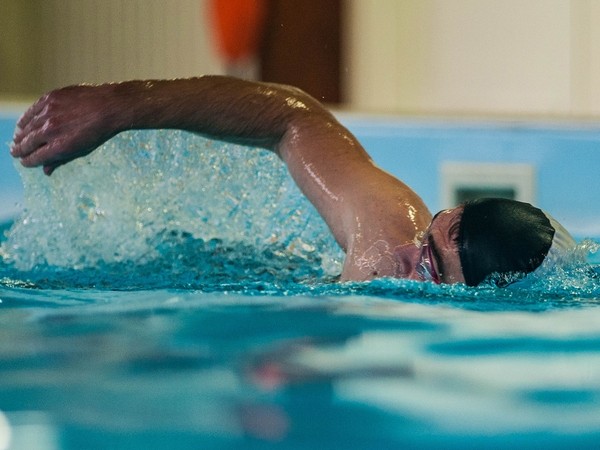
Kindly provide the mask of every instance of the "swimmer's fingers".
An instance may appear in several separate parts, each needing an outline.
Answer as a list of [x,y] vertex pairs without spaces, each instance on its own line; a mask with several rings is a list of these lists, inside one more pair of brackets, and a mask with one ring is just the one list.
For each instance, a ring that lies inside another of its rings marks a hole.
[[66,163],[64,162],[55,162],[57,163],[48,164],[43,166],[43,171],[45,175],[49,176],[53,173],[55,169],[64,164]]
[[25,156],[20,159],[21,164],[25,167],[32,167],[43,166],[45,174],[50,175],[56,168],[73,160],[89,154],[95,147],[88,145],[83,146],[79,143],[75,143],[71,139],[57,138],[40,146],[34,151]]
[[55,141],[41,145],[34,149],[35,150],[27,153],[28,154],[19,155],[21,164],[25,167],[35,167],[54,163],[62,159],[60,148],[62,145],[62,141],[56,139]]
[[26,158],[35,152],[53,138],[58,132],[58,130],[51,130],[50,127],[43,125],[36,127],[33,123],[29,123],[22,131],[17,138],[16,136],[11,147],[10,152],[13,157],[20,158]]
[[24,128],[31,119],[39,113],[44,107],[52,96],[54,91],[52,91],[45,94],[32,104],[20,118],[17,123],[18,128]]
[[13,144],[10,152],[16,157],[15,153],[23,154],[29,146],[21,146],[22,142],[31,134],[43,130],[49,118],[63,111],[69,111],[69,108],[64,106],[65,100],[75,87],[69,87],[52,91],[47,93],[41,97],[31,106],[26,111],[17,122],[15,132],[13,138]]
[[105,90],[96,87],[81,85],[56,90],[44,96],[29,109],[18,122],[11,150],[12,156],[20,159],[24,167],[45,166],[45,173],[52,173],[56,167],[87,154],[114,135],[119,131],[109,119],[117,108],[107,108]]
[[40,146],[63,133],[76,133],[78,129],[84,127],[90,123],[97,122],[102,116],[102,103],[105,97],[103,91],[97,89],[93,86],[85,85],[67,87],[52,91],[44,95],[28,109],[18,121],[13,139],[13,143],[11,147],[11,154],[15,157],[24,157],[33,152]]
[[60,112],[53,111],[57,108],[51,108],[50,94],[47,94],[35,103],[18,121],[10,151],[13,157],[22,158],[27,156],[46,143],[60,132],[63,119]]
[[27,133],[27,129],[31,129],[30,123],[44,108],[48,100],[50,93],[48,93],[35,102],[32,106],[30,106],[17,122],[14,136],[13,140],[16,144],[20,143]]

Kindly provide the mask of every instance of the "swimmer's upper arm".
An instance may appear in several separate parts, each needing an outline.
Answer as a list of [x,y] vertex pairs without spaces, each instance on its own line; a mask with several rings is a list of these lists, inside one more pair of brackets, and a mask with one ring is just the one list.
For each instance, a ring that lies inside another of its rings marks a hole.
[[346,251],[350,237],[354,231],[352,223],[354,216],[363,214],[357,202],[357,196],[366,188],[363,184],[374,167],[370,158],[353,135],[330,115],[317,113],[302,115],[291,121],[285,134],[276,147],[277,152],[286,164],[291,175],[299,187],[324,218],[341,247]]
[[373,268],[357,267],[367,260],[366,256],[381,248],[391,249],[410,241],[428,226],[430,215],[422,200],[404,183],[377,167],[357,139],[330,114],[318,112],[311,114],[299,115],[291,121],[285,134],[275,149],[286,163],[291,174],[303,192],[315,206],[329,226],[337,241],[347,254],[343,279],[366,279],[381,276],[393,276],[394,268],[389,264],[385,255],[378,259]]

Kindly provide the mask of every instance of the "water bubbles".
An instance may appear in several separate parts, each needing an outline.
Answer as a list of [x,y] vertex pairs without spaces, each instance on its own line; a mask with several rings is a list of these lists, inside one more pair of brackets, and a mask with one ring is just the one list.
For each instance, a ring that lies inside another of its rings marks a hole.
[[25,188],[25,212],[14,224],[0,250],[3,259],[21,270],[29,270],[41,264],[68,268],[92,267],[126,261],[143,265],[163,256],[158,249],[160,237],[170,232],[183,233],[203,242],[216,240],[226,247],[240,245],[261,252],[270,247],[300,257],[319,252],[323,254],[327,272],[340,272],[341,254],[322,219],[293,183],[284,166],[274,154],[261,149],[253,149],[205,139],[199,136],[179,131],[160,130],[156,131],[132,131],[119,135],[88,156],[61,167],[50,177],[46,177],[38,170],[19,169]]
[[600,243],[589,239],[586,239],[579,244],[578,247],[579,250],[582,254],[587,255],[588,259],[593,262],[600,262]]

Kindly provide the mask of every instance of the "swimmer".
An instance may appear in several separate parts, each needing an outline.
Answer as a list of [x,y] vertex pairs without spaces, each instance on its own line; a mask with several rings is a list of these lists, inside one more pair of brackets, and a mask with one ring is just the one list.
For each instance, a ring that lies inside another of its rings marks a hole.
[[111,84],[71,86],[53,91],[43,96],[27,110],[18,122],[10,152],[25,167],[42,166],[45,174],[50,175],[60,166],[90,153],[101,144],[122,131],[133,129],[182,129],[216,139],[269,149],[283,160],[295,182],[320,213],[346,255],[341,279],[361,281],[382,277],[392,277],[441,283],[464,283],[473,287],[493,274],[499,274],[509,281],[513,275],[536,271],[555,250],[573,245],[573,241],[560,225],[544,212],[526,203],[499,199],[476,200],[438,213],[433,217],[419,196],[404,183],[377,167],[355,137],[320,103],[299,89],[290,86],[253,82],[220,76],[205,76],[191,79],[132,81]]

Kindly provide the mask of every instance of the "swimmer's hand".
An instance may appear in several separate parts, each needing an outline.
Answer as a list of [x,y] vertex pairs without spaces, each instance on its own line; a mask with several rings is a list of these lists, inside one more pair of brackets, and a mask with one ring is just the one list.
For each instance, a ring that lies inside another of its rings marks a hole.
[[46,175],[51,175],[56,168],[73,160],[87,155],[100,145],[121,131],[115,125],[115,113],[118,109],[114,102],[115,98],[112,94],[111,85],[92,86],[88,85],[80,85],[55,90],[43,96],[27,110],[18,122],[10,151],[12,156],[20,159],[21,164],[26,167],[43,166],[43,170]]

